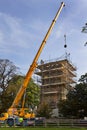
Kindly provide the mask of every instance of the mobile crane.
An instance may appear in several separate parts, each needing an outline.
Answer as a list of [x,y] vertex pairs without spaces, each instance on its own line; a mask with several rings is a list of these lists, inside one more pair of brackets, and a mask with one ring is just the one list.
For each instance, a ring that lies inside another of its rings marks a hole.
[[[7,110],[8,115],[12,115],[16,114],[17,111],[15,111],[15,107],[16,109],[18,105],[26,89],[28,84],[30,81],[30,79],[34,71],[37,66],[37,62],[40,55],[44,47],[51,32],[55,24],[60,13],[62,9],[65,5],[64,2],[61,2],[61,4],[52,22],[43,40],[37,53],[28,71],[26,75],[22,86],[19,90],[11,106],[8,110],[8,112]],[[24,110],[22,107],[21,114],[21,115],[26,114],[24,112]],[[8,117],[5,113],[6,116],[3,117],[3,120],[7,119]],[[28,118],[28,116],[27,115],[23,115],[26,117],[24,118]],[[1,121],[1,117],[0,119]]]

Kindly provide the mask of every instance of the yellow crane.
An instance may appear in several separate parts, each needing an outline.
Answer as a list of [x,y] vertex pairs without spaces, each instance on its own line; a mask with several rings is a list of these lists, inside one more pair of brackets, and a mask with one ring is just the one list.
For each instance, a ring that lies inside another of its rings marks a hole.
[[[26,75],[22,86],[19,90],[10,108],[9,108],[7,113],[10,114],[8,113],[13,114],[15,113],[13,113],[15,108],[17,108],[18,105],[26,89],[32,75],[34,71],[37,66],[37,62],[40,55],[44,47],[51,32],[55,24],[60,13],[62,9],[65,5],[64,2],[61,2],[61,4],[52,22],[43,40],[35,57]],[[24,111],[21,112],[24,113]],[[7,116],[6,117],[7,119]]]

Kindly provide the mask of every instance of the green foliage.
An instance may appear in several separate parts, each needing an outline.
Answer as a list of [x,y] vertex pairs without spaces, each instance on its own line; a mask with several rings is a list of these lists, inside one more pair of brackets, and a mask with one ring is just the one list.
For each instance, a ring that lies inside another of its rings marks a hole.
[[[87,33],[87,23],[85,23],[85,25],[82,29],[82,31],[83,33]],[[85,42],[84,46],[86,46],[87,44],[87,42]]]
[[66,117],[70,117],[74,116],[72,117],[82,118],[86,116],[87,116],[87,81],[86,83],[87,79],[86,81],[87,77],[87,74],[86,74],[82,76],[81,77],[79,81],[81,81],[81,83],[77,84],[73,90],[69,91],[69,93],[67,95],[67,99],[59,102],[58,106],[59,108],[60,113],[64,116]]
[[16,75],[9,81],[8,86],[5,92],[4,90],[3,92],[0,96],[0,102],[1,100],[0,105],[0,113],[7,111],[7,109],[11,106],[14,99],[19,89],[22,84],[24,77],[19,75]]
[[33,79],[31,79],[29,84],[28,85],[27,89],[26,90],[26,99],[25,103],[27,103],[25,105],[31,108],[33,108],[39,104],[40,98],[40,90],[39,86],[34,83]]
[[13,91],[9,93],[8,90],[11,80],[16,76],[18,69],[12,62],[7,59],[0,59],[0,113],[3,112],[5,112],[8,108],[10,104],[11,106],[11,104],[13,100],[14,95],[13,97]]
[[37,117],[43,117],[50,118],[52,114],[52,109],[50,109],[50,106],[45,102],[44,102],[41,104],[40,105],[38,108],[37,113]]
[[81,79],[80,77],[79,82],[83,83],[87,83],[87,72],[85,75],[81,75]]
[[[4,112],[11,106],[14,99],[18,91],[22,85],[23,84],[24,76],[20,75],[17,74],[17,70],[18,68],[10,61],[6,59],[4,60],[5,59],[0,59],[0,113]],[[33,79],[32,78],[27,88],[26,93],[26,97],[25,101],[26,99],[25,103],[26,102],[25,106],[30,107],[28,106],[32,107],[37,106],[39,102],[39,94],[40,90],[38,86],[34,83]],[[20,107],[21,107],[20,103],[19,106]]]
[[24,78],[24,76],[19,75],[15,75],[10,81],[8,85],[7,92],[6,90],[7,94],[12,94],[15,99],[15,97],[16,95],[23,82]]
[[83,28],[82,27],[82,32],[85,33],[87,33],[87,22]]
[[[8,85],[7,90],[4,92],[3,93],[0,97],[0,102],[1,100],[0,107],[0,111],[1,113],[4,112],[11,106],[14,99],[18,91],[22,85],[24,78],[24,76],[19,75],[15,75],[10,81]],[[30,107],[32,108],[38,105],[39,101],[39,94],[40,90],[38,86],[34,83],[33,79],[31,79],[31,80],[26,91],[25,103],[25,107]],[[19,102],[19,107],[22,107],[23,98],[22,97],[20,104]]]
[[11,104],[13,97],[12,99],[12,95],[10,95],[2,94],[0,97],[0,114],[7,111],[7,110]]

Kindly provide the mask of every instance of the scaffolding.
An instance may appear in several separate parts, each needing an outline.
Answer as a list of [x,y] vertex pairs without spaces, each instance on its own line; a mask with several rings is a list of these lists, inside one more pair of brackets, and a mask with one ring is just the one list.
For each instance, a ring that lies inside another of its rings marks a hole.
[[76,83],[76,79],[75,81],[76,75],[76,68],[69,59],[69,55],[68,53],[66,57],[66,54],[64,58],[64,56],[57,59],[55,59],[48,61],[43,61],[42,59],[35,71],[35,75],[36,74],[41,77],[41,80],[42,84],[40,85],[41,91],[41,102],[44,102],[45,101],[50,104],[51,108],[57,108],[58,101],[64,99],[66,99],[66,96],[69,90],[73,89],[73,87]]

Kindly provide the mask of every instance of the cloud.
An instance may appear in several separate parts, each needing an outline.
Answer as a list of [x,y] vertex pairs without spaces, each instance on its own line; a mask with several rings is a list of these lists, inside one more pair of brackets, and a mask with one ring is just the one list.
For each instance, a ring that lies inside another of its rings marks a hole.
[[[28,23],[28,21],[25,22],[24,20],[16,17],[14,17],[8,14],[0,12],[0,57],[4,58],[4,57],[9,59],[13,61],[13,62],[15,61],[18,66],[21,66],[22,63],[23,68],[28,68],[23,66],[29,66],[29,63],[31,64],[31,62],[37,51],[42,40],[41,32],[43,36],[47,28],[46,27],[43,22],[42,22],[39,20],[38,19],[32,22],[33,23]],[[25,65],[25,63],[28,64],[28,65]],[[43,29],[44,27],[44,31],[42,31]]]
[[9,15],[8,14],[0,13],[0,49],[1,47],[3,52],[4,50],[6,54],[6,51],[9,52],[13,51],[14,53],[14,49],[20,48],[20,50],[22,49],[31,48],[32,46],[33,45],[29,43],[32,41],[33,37],[33,35],[28,31],[26,23],[23,23],[21,19],[16,18]]
[[[21,25],[21,21],[20,20],[15,18],[3,13],[0,13],[0,19],[3,19],[4,23],[3,27],[4,25],[5,27],[4,28],[4,32],[2,31],[4,36],[4,40],[10,41],[14,41],[15,39],[15,44],[17,45],[18,43],[18,46],[23,46],[24,48],[23,44],[24,45],[23,41],[21,45],[21,38],[24,38],[25,36],[25,31],[22,27]],[[14,42],[12,43],[7,43],[11,45],[14,43]],[[3,31],[3,28],[2,29]]]
[[[4,12],[0,12],[0,56],[5,57],[12,58],[13,61],[15,58],[15,63],[21,66],[25,69],[26,69],[28,65],[27,64],[31,63],[31,62],[37,51],[47,31],[56,12],[55,11],[58,7],[61,4],[57,5],[53,5],[53,3],[58,2],[59,3],[61,1],[53,1],[47,0],[49,1],[33,0],[16,0],[15,3],[11,3],[13,8],[14,5],[13,11],[9,9],[4,6],[3,7]],[[66,41],[68,45],[67,49],[68,49],[72,56],[79,69],[79,73],[83,73],[86,69],[85,70],[87,64],[86,60],[87,52],[87,47],[83,47],[86,40],[86,35],[81,33],[81,29],[84,25],[87,19],[86,15],[87,5],[87,0],[78,0],[80,1],[72,0],[74,1],[65,0],[65,5],[66,3],[65,9],[63,9],[57,22],[51,33],[51,36],[47,42],[46,46],[41,54],[41,59],[49,59],[50,55],[52,58],[56,58],[59,56],[63,55],[65,52],[63,45],[64,45],[64,34],[66,34]],[[84,69],[81,68],[85,66]],[[81,61],[83,61],[84,65],[83,64]],[[2,11],[1,8],[0,11]],[[50,7],[49,5],[50,2]]]

